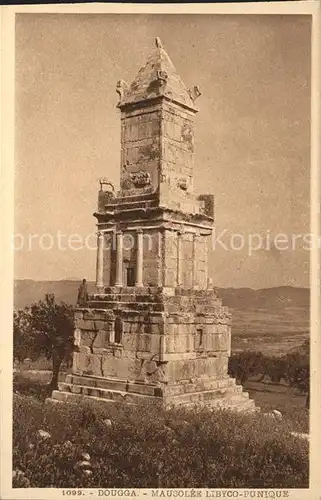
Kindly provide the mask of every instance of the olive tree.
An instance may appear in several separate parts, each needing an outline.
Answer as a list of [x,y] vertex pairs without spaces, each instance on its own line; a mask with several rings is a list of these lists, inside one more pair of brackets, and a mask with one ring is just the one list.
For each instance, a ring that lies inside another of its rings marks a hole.
[[46,294],[45,299],[31,305],[14,313],[14,326],[13,330],[14,338],[14,356],[20,360],[24,359],[27,356],[33,359],[38,359],[42,354],[52,361],[52,372],[51,389],[56,389],[58,385],[58,378],[61,365],[64,360],[70,360],[74,347],[73,324],[73,307],[63,302],[57,303],[53,294]]

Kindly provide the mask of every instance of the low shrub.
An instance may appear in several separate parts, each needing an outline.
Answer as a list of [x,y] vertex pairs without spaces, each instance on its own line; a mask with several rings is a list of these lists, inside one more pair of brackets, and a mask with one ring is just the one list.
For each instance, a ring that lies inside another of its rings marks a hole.
[[115,406],[107,408],[85,404],[44,404],[31,397],[14,396],[13,459],[14,476],[13,485],[17,487],[93,487],[97,488],[116,487],[150,487],[211,488],[230,487],[301,488],[308,487],[308,443],[290,435],[290,430],[284,422],[274,421],[261,415],[245,415],[222,411],[213,412],[207,409],[186,410],[182,408],[163,410],[147,405],[143,407]]

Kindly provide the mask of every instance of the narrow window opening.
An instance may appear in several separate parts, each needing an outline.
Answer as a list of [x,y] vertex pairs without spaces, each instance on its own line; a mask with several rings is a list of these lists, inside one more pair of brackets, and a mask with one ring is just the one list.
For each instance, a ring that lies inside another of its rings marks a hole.
[[202,328],[198,328],[200,329],[197,329],[196,344],[197,348],[199,348],[203,347],[204,333]]
[[117,316],[115,319],[115,328],[114,326],[115,332],[115,342],[116,344],[120,344],[122,343],[123,327],[123,323],[121,317]]

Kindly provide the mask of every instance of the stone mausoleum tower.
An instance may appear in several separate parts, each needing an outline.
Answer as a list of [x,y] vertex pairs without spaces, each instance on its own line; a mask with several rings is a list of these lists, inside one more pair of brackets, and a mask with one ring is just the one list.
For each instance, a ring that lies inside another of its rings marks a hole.
[[198,87],[187,90],[159,40],[156,38],[156,47],[146,63],[130,86],[121,80],[116,86],[120,97],[118,105],[121,115],[121,160],[120,189],[117,194],[105,178],[101,180],[96,214],[98,231],[97,262],[97,293],[90,296],[87,307],[75,311],[75,338],[80,350],[74,354],[73,371],[53,394],[54,399],[98,398],[106,402],[138,403],[152,401],[156,403],[194,405],[199,403],[248,410],[254,409],[254,403],[227,374],[231,340],[230,315],[208,281],[208,253],[214,222],[214,200],[212,195],[197,195],[194,191],[194,117],[197,111],[195,100],[200,94]]

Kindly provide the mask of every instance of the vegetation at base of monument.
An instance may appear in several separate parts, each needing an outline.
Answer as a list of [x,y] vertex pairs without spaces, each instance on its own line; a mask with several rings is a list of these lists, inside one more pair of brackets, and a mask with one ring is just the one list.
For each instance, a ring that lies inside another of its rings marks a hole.
[[[93,409],[85,404],[78,405],[68,404],[44,405],[43,401],[53,388],[47,384],[51,373],[38,370],[27,379],[21,371],[14,374],[14,390],[21,395],[14,394],[14,440],[13,445],[14,487],[195,487],[308,487],[308,442],[290,435],[291,431],[308,432],[308,412],[291,404],[280,421],[262,416],[247,416],[221,412],[212,413],[207,410],[186,411],[177,409],[166,411],[149,407],[136,409],[130,408]],[[14,356],[20,360],[29,357],[39,363],[44,355],[55,363],[55,385],[62,359],[68,360],[73,349],[73,309],[65,304],[56,304],[53,296],[47,296],[45,300],[16,313],[14,324]],[[295,352],[288,355],[284,364],[284,358],[268,358],[259,353],[240,353],[231,357],[230,369],[231,375],[243,380],[259,375],[280,383],[283,377],[288,384],[302,391],[307,390],[308,370],[305,352]],[[106,425],[106,418],[111,420],[111,425]]]
[[257,351],[244,351],[233,354],[229,359],[229,374],[233,377],[240,381],[243,386],[250,377],[259,376],[261,381],[268,376],[273,383],[280,383],[283,379],[290,387],[298,389],[303,394],[307,394],[306,403],[306,407],[309,407],[310,390],[309,345],[309,341],[306,341],[298,350],[279,357],[267,356]]
[[99,488],[160,487],[190,487],[197,488],[234,487],[301,488],[308,487],[308,442],[291,435],[287,423],[258,415],[245,415],[222,411],[173,409],[164,410],[148,405],[143,407],[113,406],[108,409],[100,406],[91,407],[86,404],[44,404],[30,397],[14,395],[13,450],[14,487],[95,487]]
[[56,303],[54,294],[46,294],[45,299],[36,303],[14,312],[13,330],[14,342],[14,348],[13,352],[14,358],[20,361],[28,357],[33,360],[37,359],[41,356],[45,356],[52,361],[52,379],[50,385],[51,390],[57,388],[60,367],[64,360],[70,361],[74,346],[73,319],[73,307],[63,302]]

